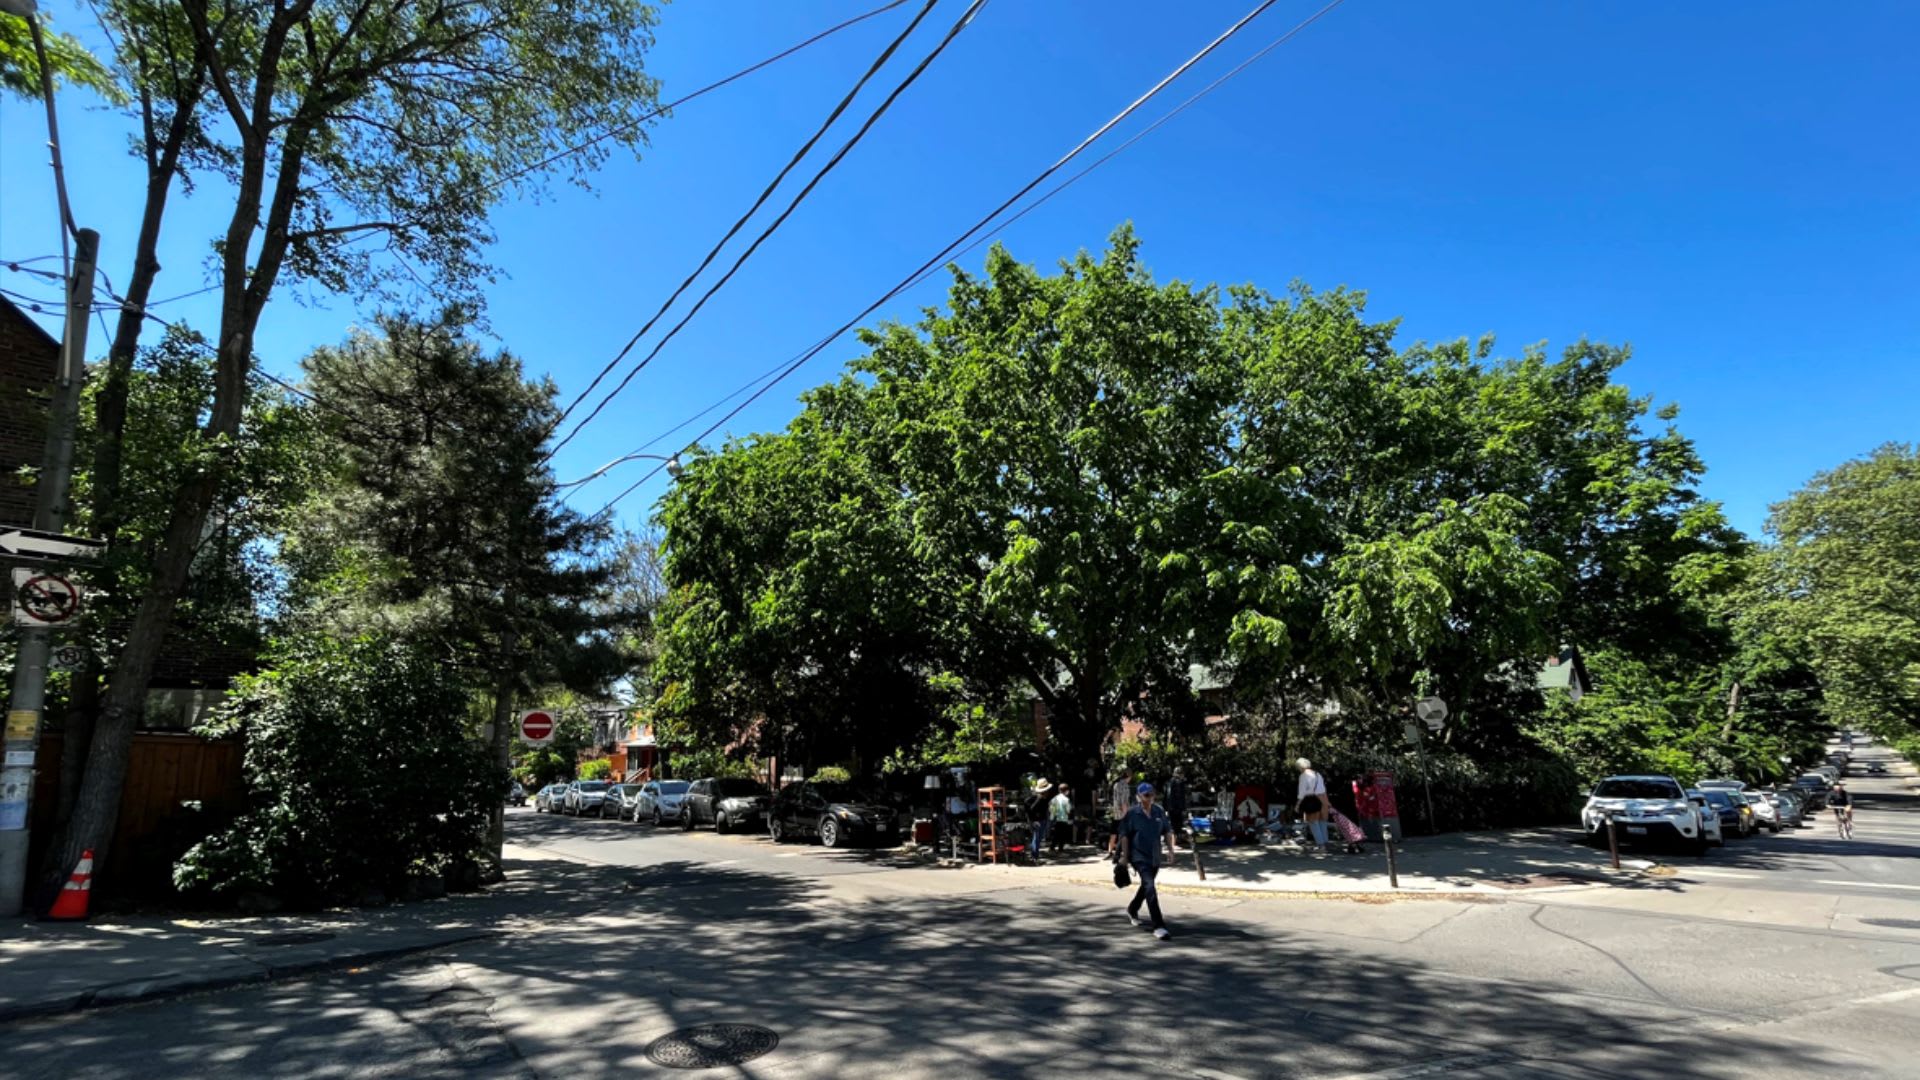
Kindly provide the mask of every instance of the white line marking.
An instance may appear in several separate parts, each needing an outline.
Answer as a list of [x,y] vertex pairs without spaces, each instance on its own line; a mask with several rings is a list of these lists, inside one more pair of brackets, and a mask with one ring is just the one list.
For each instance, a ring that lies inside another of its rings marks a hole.
[[1680,877],[1692,877],[1696,876],[1738,879],[1759,879],[1765,876],[1760,874],[1696,869],[1686,869],[1678,872]]
[[1834,880],[1816,880],[1816,884],[1843,886],[1898,889],[1920,891],[1920,885],[1914,885],[1878,882]]

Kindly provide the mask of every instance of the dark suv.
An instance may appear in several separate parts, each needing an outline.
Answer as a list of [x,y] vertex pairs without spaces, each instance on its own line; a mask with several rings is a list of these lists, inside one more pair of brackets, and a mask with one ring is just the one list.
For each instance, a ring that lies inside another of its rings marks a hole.
[[688,829],[711,823],[719,833],[757,829],[764,826],[772,796],[764,784],[749,778],[704,778],[693,782],[681,806],[681,824]]
[[817,837],[823,845],[832,848],[848,846],[855,842],[894,842],[900,834],[895,812],[882,795],[864,790],[848,783],[810,780],[788,784],[780,790],[769,811],[769,833],[776,843],[798,838]]

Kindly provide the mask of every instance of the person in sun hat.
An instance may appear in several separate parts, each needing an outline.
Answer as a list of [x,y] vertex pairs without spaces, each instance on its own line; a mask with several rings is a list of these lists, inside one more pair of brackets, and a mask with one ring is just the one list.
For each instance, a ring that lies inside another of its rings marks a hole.
[[1165,809],[1155,804],[1155,789],[1151,783],[1141,782],[1136,789],[1137,801],[1122,821],[1118,832],[1121,860],[1132,868],[1140,884],[1127,910],[1129,921],[1136,926],[1140,925],[1139,913],[1143,904],[1147,907],[1155,937],[1164,941],[1172,936],[1164,921],[1157,894],[1157,872],[1177,850],[1172,822]]

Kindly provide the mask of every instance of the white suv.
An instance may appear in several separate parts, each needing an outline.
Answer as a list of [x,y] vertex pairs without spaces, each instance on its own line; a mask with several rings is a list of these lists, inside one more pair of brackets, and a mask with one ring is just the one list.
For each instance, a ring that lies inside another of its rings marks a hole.
[[1665,841],[1687,847],[1699,854],[1705,851],[1710,841],[1702,820],[1700,808],[1688,798],[1683,788],[1670,776],[1609,776],[1596,785],[1582,812],[1582,824],[1589,840],[1599,845],[1607,844],[1606,823],[1609,816],[1615,818],[1617,839],[1622,843]]

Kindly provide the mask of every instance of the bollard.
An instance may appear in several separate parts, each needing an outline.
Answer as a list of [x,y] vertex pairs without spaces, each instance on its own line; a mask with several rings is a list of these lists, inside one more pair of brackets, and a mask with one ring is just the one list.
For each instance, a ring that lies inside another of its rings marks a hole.
[[1206,881],[1206,873],[1201,860],[1201,856],[1198,844],[1193,841],[1193,833],[1189,832],[1188,837],[1192,851],[1195,868],[1200,881]]
[[1615,818],[1612,813],[1608,813],[1606,817],[1608,844],[1610,853],[1611,867],[1617,871],[1621,868],[1620,863]]
[[1394,890],[1398,888],[1396,859],[1395,855],[1391,825],[1383,823],[1381,829],[1383,844],[1387,857],[1390,880],[1390,885]]

